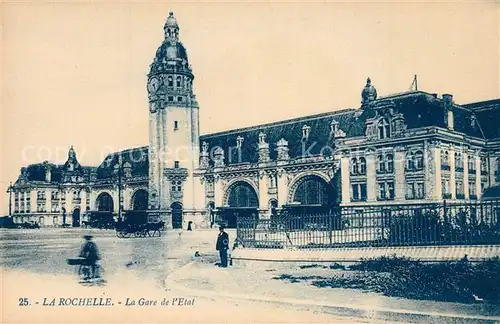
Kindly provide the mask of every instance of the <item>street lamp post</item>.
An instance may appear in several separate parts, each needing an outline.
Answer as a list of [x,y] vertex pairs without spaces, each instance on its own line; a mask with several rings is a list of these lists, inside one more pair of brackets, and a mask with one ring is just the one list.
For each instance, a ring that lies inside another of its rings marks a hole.
[[11,181],[8,187],[7,192],[8,194],[9,192],[9,217],[12,217],[12,194],[14,186],[13,188],[12,183]]
[[122,221],[122,175],[123,163],[121,155],[120,154],[118,161],[118,198],[119,202],[118,207],[118,221]]

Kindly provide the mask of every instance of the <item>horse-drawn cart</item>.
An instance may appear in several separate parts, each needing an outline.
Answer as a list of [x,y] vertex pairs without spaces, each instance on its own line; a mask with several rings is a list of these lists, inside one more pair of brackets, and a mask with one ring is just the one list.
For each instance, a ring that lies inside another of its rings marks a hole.
[[136,237],[148,237],[161,236],[161,232],[164,228],[164,222],[150,223],[145,223],[141,224],[131,223],[121,222],[123,223],[117,223],[116,228],[116,233],[117,237],[122,238],[128,238],[133,236]]

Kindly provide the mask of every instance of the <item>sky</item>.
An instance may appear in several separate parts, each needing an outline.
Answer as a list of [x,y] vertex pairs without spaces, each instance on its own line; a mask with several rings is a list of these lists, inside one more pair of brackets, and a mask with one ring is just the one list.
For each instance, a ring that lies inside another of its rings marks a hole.
[[[200,105],[200,129],[202,134],[319,113],[360,106],[360,94],[368,76],[380,96],[407,91],[417,73],[419,90],[440,94],[452,93],[457,104],[500,98],[499,34],[500,6],[493,1],[433,3],[387,2],[330,3],[296,2],[216,2],[192,3],[160,2],[23,2],[1,3],[2,48],[1,117],[2,122],[0,190],[5,193],[8,183],[16,180],[22,166],[47,160],[57,163],[65,162],[69,146],[74,145],[81,165],[98,165],[107,153],[148,144],[148,108],[146,86],[147,74],[156,50],[163,40],[163,26],[170,10],[174,12],[180,26],[180,38],[186,48],[195,75],[194,90]],[[8,212],[8,195],[0,196],[0,214]]]

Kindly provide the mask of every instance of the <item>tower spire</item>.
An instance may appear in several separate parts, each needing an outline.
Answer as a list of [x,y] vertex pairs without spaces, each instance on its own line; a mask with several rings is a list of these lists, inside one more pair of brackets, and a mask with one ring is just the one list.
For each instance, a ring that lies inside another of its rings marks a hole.
[[164,26],[165,38],[165,40],[169,41],[174,42],[178,41],[179,27],[176,19],[173,12],[171,10]]
[[415,74],[411,85],[410,87],[410,91],[418,91],[417,75]]

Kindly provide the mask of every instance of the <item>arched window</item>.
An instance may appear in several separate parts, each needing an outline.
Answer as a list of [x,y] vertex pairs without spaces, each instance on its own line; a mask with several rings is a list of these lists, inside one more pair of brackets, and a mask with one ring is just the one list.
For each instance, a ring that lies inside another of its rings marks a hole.
[[316,176],[309,176],[302,179],[300,183],[295,190],[294,197],[293,201],[305,205],[327,205],[329,202],[329,194],[326,182],[322,179]]
[[181,76],[177,76],[176,79],[176,87],[179,88],[181,87]]
[[378,163],[378,169],[379,173],[382,173],[386,171],[385,168],[384,158],[383,155],[379,155],[377,159]]
[[488,168],[487,163],[487,158],[485,157],[481,157],[480,160],[480,170],[482,174],[487,173]]
[[378,124],[378,131],[379,139],[389,138],[390,136],[390,126],[387,120],[385,119],[381,119]]
[[358,171],[358,162],[357,158],[352,158],[351,161],[351,173],[352,175],[356,175]]
[[448,151],[444,151],[442,155],[442,165],[448,166],[449,164],[449,153]]
[[97,198],[97,203],[96,203],[98,212],[99,211],[103,211],[112,212],[113,210],[113,200],[110,194],[105,192],[102,192]]
[[410,170],[414,170],[415,168],[415,156],[413,152],[408,152],[407,159],[407,169]]
[[173,78],[172,76],[168,76],[167,81],[168,79],[168,85],[169,87],[173,87]]
[[255,191],[247,182],[239,181],[232,185],[229,189],[229,194],[227,204],[231,207],[258,207],[258,200],[257,195]]
[[469,156],[468,160],[468,164],[469,172],[471,171],[475,171],[475,158],[472,154],[471,156]]
[[363,157],[362,156],[359,160],[359,172],[361,175],[365,175],[366,173],[366,159]]
[[423,169],[423,152],[421,151],[417,151],[415,154],[415,166],[417,170],[419,170]]
[[392,154],[387,154],[385,160],[386,158],[386,171],[390,173],[393,172],[394,167],[393,156]]

